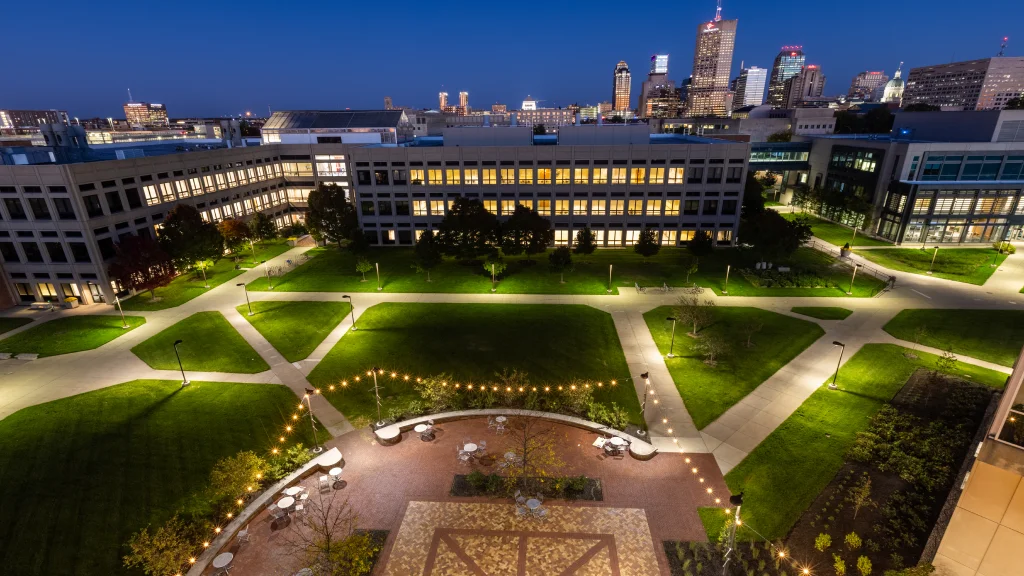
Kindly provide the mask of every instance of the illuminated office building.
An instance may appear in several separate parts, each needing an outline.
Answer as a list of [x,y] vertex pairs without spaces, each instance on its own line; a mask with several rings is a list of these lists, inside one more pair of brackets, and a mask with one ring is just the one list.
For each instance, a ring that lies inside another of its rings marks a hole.
[[692,77],[688,93],[687,116],[726,116],[730,111],[727,106],[733,54],[738,20],[721,20],[719,11],[714,20],[702,23],[698,26]]
[[768,92],[767,103],[776,108],[785,107],[785,91],[786,81],[799,73],[803,68],[806,58],[800,46],[783,46],[780,52],[775,59],[768,84]]
[[469,93],[465,91],[461,91],[459,94],[459,105],[467,114],[470,110],[469,105]]
[[619,111],[630,110],[630,105],[631,97],[630,93],[631,85],[631,77],[629,69],[625,61],[620,61],[616,66],[613,75],[613,98],[614,110]]
[[163,104],[138,102],[130,102],[124,104],[124,110],[126,119],[129,125],[142,127],[155,126],[167,126],[169,123],[166,108]]
[[817,99],[822,96],[826,79],[819,65],[805,65],[801,72],[787,80],[784,87],[784,108],[795,108],[800,102]]
[[903,97],[903,105],[919,103],[929,104],[952,110],[983,110],[1002,109],[1009,100],[1024,95],[1024,57],[994,57],[975,60],[912,68],[908,76]]
[[767,69],[752,66],[751,67],[742,69],[740,75],[736,78],[735,95],[733,106],[733,110],[748,106],[761,106],[764,102],[764,95],[767,78]]
[[858,74],[852,81],[847,95],[851,99],[858,99],[868,101],[874,100],[879,88],[883,87],[889,81],[889,77],[881,71],[865,71]]

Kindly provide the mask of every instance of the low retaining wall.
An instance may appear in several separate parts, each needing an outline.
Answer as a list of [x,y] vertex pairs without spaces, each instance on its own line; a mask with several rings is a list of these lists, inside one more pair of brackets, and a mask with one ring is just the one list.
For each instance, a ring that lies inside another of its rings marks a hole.
[[377,429],[375,434],[379,443],[385,446],[398,443],[401,439],[402,433],[411,430],[417,425],[432,420],[436,423],[440,423],[466,419],[500,415],[530,417],[584,429],[608,436],[617,436],[629,442],[629,455],[638,460],[649,460],[657,454],[657,449],[650,443],[613,428],[577,417],[553,413],[518,409],[484,409],[480,410],[468,410],[448,412],[422,416],[402,421]]

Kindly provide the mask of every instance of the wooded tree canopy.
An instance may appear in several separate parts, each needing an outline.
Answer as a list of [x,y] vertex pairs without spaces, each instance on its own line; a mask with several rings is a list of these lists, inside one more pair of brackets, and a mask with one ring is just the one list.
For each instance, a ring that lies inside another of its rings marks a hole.
[[307,198],[308,208],[306,219],[306,225],[312,235],[318,239],[337,243],[340,249],[346,242],[352,240],[359,231],[358,221],[354,205],[346,198],[344,188],[331,184],[321,184],[318,188],[312,191]]
[[217,261],[224,253],[224,240],[216,226],[203,220],[197,209],[188,204],[179,204],[169,211],[162,227],[159,232],[159,243],[164,252],[172,258],[178,269],[190,269],[198,262],[211,259]]
[[447,255],[459,258],[471,259],[486,254],[490,251],[501,230],[496,216],[487,211],[482,203],[477,199],[457,198],[438,227],[438,238],[443,252]]

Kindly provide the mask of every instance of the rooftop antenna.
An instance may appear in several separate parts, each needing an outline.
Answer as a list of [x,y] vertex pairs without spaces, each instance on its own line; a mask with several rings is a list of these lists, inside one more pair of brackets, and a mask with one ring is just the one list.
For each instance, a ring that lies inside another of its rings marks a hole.
[[[130,88],[128,88],[129,102],[130,103],[134,102],[133,101],[131,93]],[[1004,45],[1005,47],[1005,43],[1004,41]]]
[[1003,57],[1004,55],[1006,46],[1008,41],[1008,37],[1004,37],[1001,45],[999,53],[998,52],[997,57]]
[[721,21],[721,18],[722,4],[721,0],[717,0],[717,6],[716,15],[714,21],[719,22],[717,21]]

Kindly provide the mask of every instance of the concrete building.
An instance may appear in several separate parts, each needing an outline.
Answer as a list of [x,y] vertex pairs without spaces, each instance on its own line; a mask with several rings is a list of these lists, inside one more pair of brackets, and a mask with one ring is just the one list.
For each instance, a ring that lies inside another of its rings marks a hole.
[[126,121],[134,128],[139,128],[168,126],[169,122],[166,108],[163,104],[139,102],[130,102],[123,105]]
[[686,133],[701,136],[732,139],[754,143],[767,142],[769,136],[783,132],[789,132],[799,136],[828,135],[834,133],[835,123],[834,113],[831,109],[816,108],[774,109],[767,104],[755,107],[747,107],[735,110],[731,118],[706,117],[702,118],[667,119],[652,127],[664,132],[672,132],[681,129]]
[[496,103],[491,105],[491,114],[503,114],[507,112],[507,106],[504,104],[500,104]]
[[721,20],[719,13],[714,20],[698,25],[694,58],[693,71],[689,88],[686,114],[691,117],[710,116],[727,116],[731,109],[727,103],[738,20]]
[[38,130],[40,124],[69,124],[69,118],[66,111],[52,109],[48,110],[22,110],[0,109],[0,131],[9,131],[13,132],[25,130]]
[[526,99],[522,102],[521,109],[522,111],[537,110],[537,102],[528,95]]
[[994,57],[981,59],[913,68],[909,73],[903,98],[904,105],[924,103],[950,110],[979,110],[1002,109],[1009,100],[1024,95],[1024,57]]
[[848,98],[864,101],[873,101],[879,88],[884,87],[889,80],[889,77],[881,71],[864,71],[854,77],[847,93]]
[[800,46],[783,46],[774,61],[768,85],[768,92],[767,103],[776,108],[782,108],[786,107],[785,91],[786,81],[796,75],[803,69],[806,58]]
[[646,94],[643,103],[643,107],[640,111],[640,116],[648,118],[678,118],[682,116],[685,109],[680,93],[679,89],[676,88],[672,85],[655,87]]
[[517,125],[531,126],[542,124],[547,128],[551,128],[571,125],[574,123],[575,115],[574,111],[570,109],[542,108],[531,110],[520,110],[515,113]]
[[821,98],[823,92],[826,79],[820,67],[816,65],[805,65],[799,73],[786,80],[783,98],[786,108],[795,108],[802,102],[815,100]]
[[275,111],[262,130],[262,140],[264,144],[282,143],[289,144],[338,143],[351,144],[370,144],[393,145],[411,138],[415,131],[404,110],[368,110],[364,111]]
[[469,102],[469,93],[465,91],[461,91],[459,94],[459,105],[463,110],[467,115],[470,111]]
[[750,106],[761,106],[764,102],[768,71],[760,67],[752,66],[748,68],[742,68],[740,75],[736,79],[734,89],[735,95],[732,108],[730,109],[734,110]]
[[[660,102],[655,106],[649,105],[648,99],[653,92],[658,91],[657,98],[663,100],[672,96],[667,93],[675,89],[675,82],[668,78],[668,55],[652,55],[651,60],[651,68],[646,80],[642,83],[638,101],[637,111],[640,117],[651,117],[653,107],[658,109],[665,113],[665,102]],[[670,110],[677,110],[679,106],[668,106]],[[678,111],[674,111],[674,114],[678,115]],[[678,101],[678,92],[675,97]]]
[[624,61],[620,61],[616,66],[613,75],[613,98],[614,110],[620,111],[631,109],[631,78],[629,69],[627,65]]

